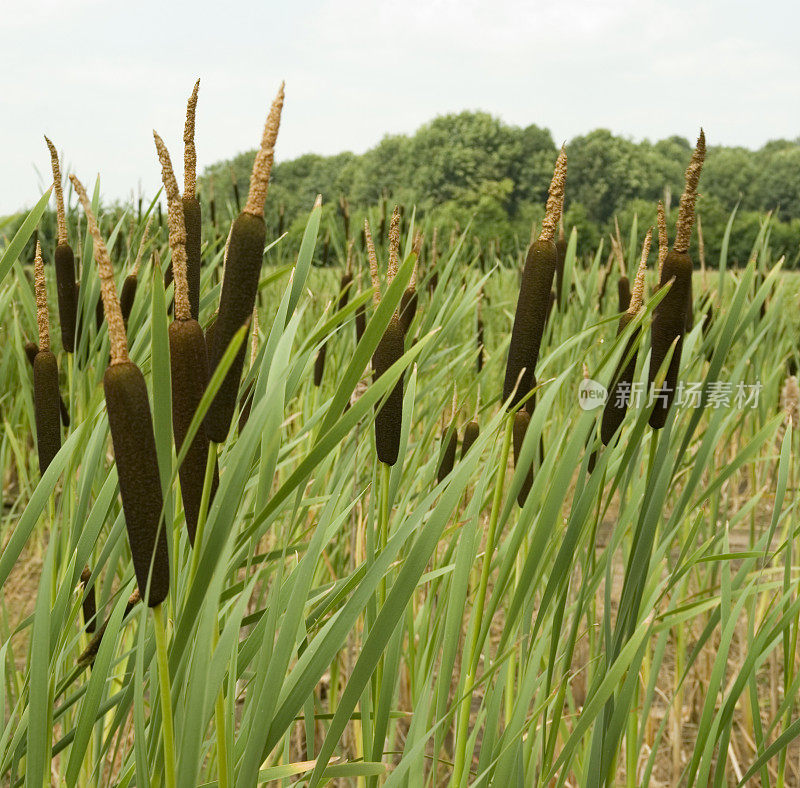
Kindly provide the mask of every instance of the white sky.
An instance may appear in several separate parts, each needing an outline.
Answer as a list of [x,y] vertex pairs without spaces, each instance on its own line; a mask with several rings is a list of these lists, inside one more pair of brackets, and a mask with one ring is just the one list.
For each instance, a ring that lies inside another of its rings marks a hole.
[[197,0],[193,2],[93,0],[42,0],[11,4],[4,0],[0,52],[0,215],[33,203],[41,192],[50,167],[42,133],[50,135],[72,169],[86,184],[101,172],[104,198],[124,198],[139,184],[151,195],[160,182],[151,129],[160,131],[180,171],[185,103],[195,78],[201,77],[197,132],[198,168],[256,146],[269,104],[281,79],[286,79],[286,100],[277,150],[278,161],[306,153],[363,152],[387,133],[410,132],[439,113],[481,108],[519,126],[534,123],[550,128],[557,142],[602,126],[637,139],[656,139],[677,133],[693,140],[701,123],[710,142],[758,147],[770,139],[800,137],[800,4],[786,0],[759,2],[732,0],[409,0],[388,3],[371,0],[283,0],[277,3]]

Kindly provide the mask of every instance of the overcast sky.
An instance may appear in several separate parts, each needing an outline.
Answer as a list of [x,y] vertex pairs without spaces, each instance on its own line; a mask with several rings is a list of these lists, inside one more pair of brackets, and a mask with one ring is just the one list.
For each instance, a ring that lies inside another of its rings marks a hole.
[[286,100],[277,148],[278,161],[306,153],[363,152],[387,133],[410,132],[437,114],[465,109],[484,109],[515,125],[545,125],[559,142],[601,126],[637,139],[656,139],[677,133],[693,140],[703,123],[710,145],[721,143],[758,147],[770,139],[800,137],[800,5],[793,0],[759,2],[732,0],[527,0],[405,0],[391,3],[366,0],[283,0],[278,3],[197,0],[193,2],[90,0],[37,0],[3,5],[0,56],[0,215],[33,203],[45,185],[49,164],[42,134],[47,133],[65,155],[68,167],[86,182],[100,172],[104,198],[123,198],[140,184],[151,195],[160,182],[151,129],[160,131],[180,171],[185,103],[195,78],[201,77],[197,127],[198,169],[257,145],[268,106],[282,78],[286,80]]

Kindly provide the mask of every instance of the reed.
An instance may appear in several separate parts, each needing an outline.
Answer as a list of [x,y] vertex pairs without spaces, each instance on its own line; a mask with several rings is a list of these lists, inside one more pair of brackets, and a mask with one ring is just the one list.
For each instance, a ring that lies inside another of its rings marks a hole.
[[455,464],[458,445],[458,438],[456,396],[456,392],[454,391],[451,409],[451,414],[450,423],[443,428],[441,436],[441,444],[442,448],[441,452],[439,465],[437,471],[437,483],[441,483],[452,471]]
[[[388,466],[392,466],[397,462],[401,438],[403,394],[403,376],[402,374],[383,404],[376,404],[375,429],[375,443],[378,460]],[[404,332],[397,313],[395,311],[372,357],[373,376],[375,380],[379,379],[391,366],[403,356],[405,350]],[[399,241],[399,211],[395,207],[390,224],[388,279],[390,283],[397,271]],[[373,290],[373,297],[376,307],[380,302],[380,283],[378,271],[378,262],[368,222],[365,218],[365,233],[370,264],[370,272]]]
[[[169,243],[175,279],[175,317],[168,329],[171,374],[173,431],[176,452],[180,452],[205,389],[208,376],[208,368],[205,338],[200,324],[191,314],[190,292],[188,278],[187,232],[184,222],[184,208],[166,147],[157,133],[153,132],[155,143],[162,169],[162,178],[168,203],[168,221]],[[203,491],[209,442],[202,424],[193,437],[179,468],[179,478],[189,541],[194,545]],[[218,473],[214,473],[211,492],[212,499],[218,483]]]
[[[151,213],[145,225],[131,272],[124,280],[120,296],[120,306],[124,324],[127,332],[129,318],[134,304],[138,285],[138,275],[144,251],[153,217]],[[102,298],[100,302],[102,305]]]
[[34,410],[40,474],[43,474],[61,447],[59,374],[56,357],[50,349],[48,303],[44,268],[40,245],[37,240],[34,264],[34,278],[39,336],[39,349],[33,360]]
[[[626,414],[634,380],[637,357],[636,350],[638,346],[640,331],[635,331],[628,340],[614,375],[608,398],[605,404],[601,424],[601,440],[604,445],[608,445],[622,423]],[[628,306],[619,320],[617,335],[621,335],[642,309],[647,261],[652,241],[652,229],[649,229],[644,239],[640,261],[635,280],[634,287]]]
[[[231,228],[225,256],[225,265],[218,314],[209,349],[209,367],[212,373],[235,334],[249,319],[254,308],[265,244],[266,230],[263,215],[284,99],[284,88],[282,84],[272,105],[265,126],[260,147],[254,162],[247,201],[244,210],[238,215]],[[206,414],[205,426],[208,439],[218,443],[225,442],[236,405],[246,347],[242,344]]]
[[532,383],[551,300],[551,289],[557,265],[557,252],[554,240],[555,232],[559,221],[566,180],[567,158],[563,147],[557,159],[549,193],[545,215],[539,237],[529,248],[521,278],[520,288],[508,354],[502,400],[509,400],[512,408],[532,389]]
[[465,426],[462,440],[461,453],[462,460],[480,435],[480,425],[476,420],[472,420]]
[[691,296],[692,261],[688,254],[699,180],[705,155],[705,137],[702,129],[686,172],[686,184],[680,202],[675,241],[672,248],[664,257],[659,280],[659,288],[672,282],[670,290],[654,310],[651,333],[652,349],[649,370],[649,380],[651,387],[670,349],[674,345],[674,350],[663,383],[654,395],[655,404],[649,422],[652,429],[661,429],[664,425],[677,388],[683,341],[687,323],[687,317]]
[[62,181],[58,155],[53,143],[45,136],[50,155],[56,201],[57,219],[57,242],[54,258],[56,278],[58,307],[62,346],[67,353],[73,353],[75,348],[78,298],[74,254],[68,239]]
[[[103,385],[129,543],[140,593],[151,608],[161,604],[169,592],[169,559],[165,529],[160,527],[163,502],[151,413],[145,380],[140,370],[129,358],[125,330],[108,252],[84,188],[75,175],[69,176],[83,207],[94,243],[94,254],[101,280],[101,294],[109,330],[111,361],[104,374]],[[149,577],[150,582],[149,594],[145,595]]]
[[[29,341],[25,343],[24,348],[25,353],[32,370],[33,368],[35,358],[39,351],[39,346],[35,343]],[[70,425],[70,415],[62,396],[59,391],[59,407],[61,423],[64,428],[68,428]]]

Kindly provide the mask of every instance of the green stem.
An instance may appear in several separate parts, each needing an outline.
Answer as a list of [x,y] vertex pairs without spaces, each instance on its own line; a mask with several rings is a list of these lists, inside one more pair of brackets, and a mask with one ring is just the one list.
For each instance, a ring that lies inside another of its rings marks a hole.
[[175,788],[176,783],[175,772],[175,758],[173,724],[170,682],[166,641],[166,633],[161,603],[152,608],[156,643],[160,696],[162,711],[162,723],[164,758],[165,778],[166,788]]
[[[511,444],[513,425],[513,414],[506,414],[506,425],[497,473],[489,525],[477,596],[470,627],[470,638],[466,664],[468,668],[462,691],[471,693],[475,680],[480,653],[479,640],[489,576],[494,550],[497,523],[499,518],[505,476]],[[470,710],[470,696],[461,699],[457,723],[452,786],[459,786],[464,775]]]

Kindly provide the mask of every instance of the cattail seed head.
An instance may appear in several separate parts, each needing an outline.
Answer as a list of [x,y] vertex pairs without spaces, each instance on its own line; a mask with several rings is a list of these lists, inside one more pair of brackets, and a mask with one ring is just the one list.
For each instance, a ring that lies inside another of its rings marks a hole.
[[58,156],[52,141],[45,137],[50,152],[56,198],[57,216],[57,244],[54,257],[56,277],[59,318],[61,329],[62,345],[66,352],[74,352],[76,337],[77,305],[77,291],[75,279],[75,265],[73,251],[68,242],[66,219]]
[[261,144],[253,165],[247,202],[243,212],[263,218],[263,214],[272,166],[274,159],[274,149],[279,130],[282,110],[284,102],[284,83],[282,82],[277,95],[271,106],[264,128]]
[[191,95],[187,103],[186,117],[183,137],[184,145],[184,197],[192,199],[196,197],[196,164],[195,127],[196,110],[200,80],[199,78],[195,84]]
[[477,421],[473,420],[468,423],[465,427],[462,441],[461,458],[463,459],[473,444],[479,436],[480,432],[480,428]]
[[96,607],[96,601],[95,588],[93,585],[87,592],[86,587],[91,577],[91,571],[87,565],[82,571],[81,576],[81,589],[85,596],[83,600],[82,607],[85,631],[89,633],[94,632],[96,628],[96,618],[97,614]]
[[567,168],[567,158],[566,151],[563,146],[560,151],[555,165],[553,177],[550,185],[546,207],[539,239],[541,241],[553,242],[555,237],[556,229],[559,223],[564,202]]
[[[266,235],[266,230],[263,217],[244,212],[237,217],[232,226],[226,258],[219,309],[209,348],[209,373],[212,373],[236,333],[249,319],[254,308]],[[222,443],[227,436],[235,407],[246,348],[244,343],[240,348],[207,412],[205,422],[207,434],[210,440]]]
[[695,218],[695,208],[697,197],[697,189],[706,151],[705,133],[701,127],[696,147],[686,172],[685,181],[685,188],[680,200],[675,240],[673,248],[676,252],[684,253],[688,252],[692,229]]
[[120,296],[120,303],[121,311],[125,327],[127,332],[128,326],[128,322],[135,299],[138,282],[138,278],[136,274],[129,274],[124,281]]
[[49,350],[50,346],[49,329],[49,313],[47,300],[46,281],[40,244],[37,239],[34,263],[34,275],[35,297],[37,309],[37,319],[39,339],[39,348],[42,350]]
[[437,483],[441,483],[452,471],[454,466],[457,451],[458,437],[457,427],[454,421],[451,425],[443,430],[441,438],[443,449],[439,466],[437,472]]
[[43,474],[61,447],[58,367],[55,355],[48,348],[37,352],[33,363],[34,409],[40,474]]
[[650,418],[650,425],[655,429],[663,428],[676,388],[684,335],[686,327],[686,314],[690,293],[692,269],[692,263],[687,253],[673,250],[667,254],[664,263],[660,283],[662,287],[672,281],[671,289],[654,310],[651,333],[652,341],[652,350],[649,371],[649,382],[652,384],[673,343],[677,340],[662,388],[659,393],[663,398],[655,395],[655,406]]
[[327,342],[324,342],[319,349],[315,359],[314,372],[314,383],[315,387],[321,386],[324,374],[325,361],[327,346]]
[[177,183],[167,149],[159,135],[153,130],[154,139],[162,169],[162,178],[168,203],[168,235],[175,286],[174,293],[175,319],[183,321],[191,318],[187,272],[186,242],[187,238],[183,207]]
[[75,175],[70,175],[70,179],[80,200],[87,218],[87,223],[94,242],[94,255],[96,260],[101,281],[101,297],[104,311],[108,325],[111,350],[111,364],[123,364],[129,361],[124,323],[114,281],[113,271],[107,248],[101,234],[84,187]]
[[[401,438],[403,399],[403,377],[402,374],[384,402],[376,405],[375,430],[376,451],[379,461],[392,466],[397,462]],[[386,329],[372,357],[374,380],[378,380],[391,366],[403,356],[405,348],[403,328],[395,314]]]
[[[530,420],[530,416],[526,410],[520,410],[514,416],[514,420],[512,433],[513,441],[513,450],[515,467],[517,467],[519,460],[524,440]],[[532,486],[533,480],[533,467],[531,466],[528,470],[522,486],[518,494],[517,502],[520,507],[523,507]]]
[[124,326],[107,249],[99,229],[84,188],[76,176],[70,175],[71,180],[86,213],[88,226],[94,240],[94,251],[101,279],[101,290],[111,343],[111,364],[105,371],[103,381],[108,417],[129,541],[138,585],[142,593],[146,588],[152,560],[153,566],[148,604],[152,607],[160,604],[167,595],[169,587],[169,560],[165,526],[159,527],[163,501],[152,419],[145,380],[139,368],[129,360]]
[[511,406],[515,406],[532,388],[535,368],[551,302],[551,288],[557,263],[557,251],[553,242],[540,240],[534,242],[529,249],[521,278],[520,289],[509,348],[503,392],[504,401],[513,395]]
[[[191,318],[187,320],[173,320],[168,329],[171,374],[173,431],[176,453],[181,450],[205,389],[208,376],[206,345],[202,329],[197,321]],[[179,478],[187,528],[190,543],[194,545],[195,535],[203,490],[205,470],[208,453],[208,439],[202,424],[195,434],[179,469]],[[211,492],[212,500],[218,483],[218,471],[215,466]]]
[[112,363],[106,370],[103,381],[109,421],[129,542],[139,591],[144,595],[152,561],[153,565],[148,605],[153,608],[166,598],[169,588],[169,561],[165,525],[160,522],[163,503],[152,419],[145,380],[139,368],[130,361]]

